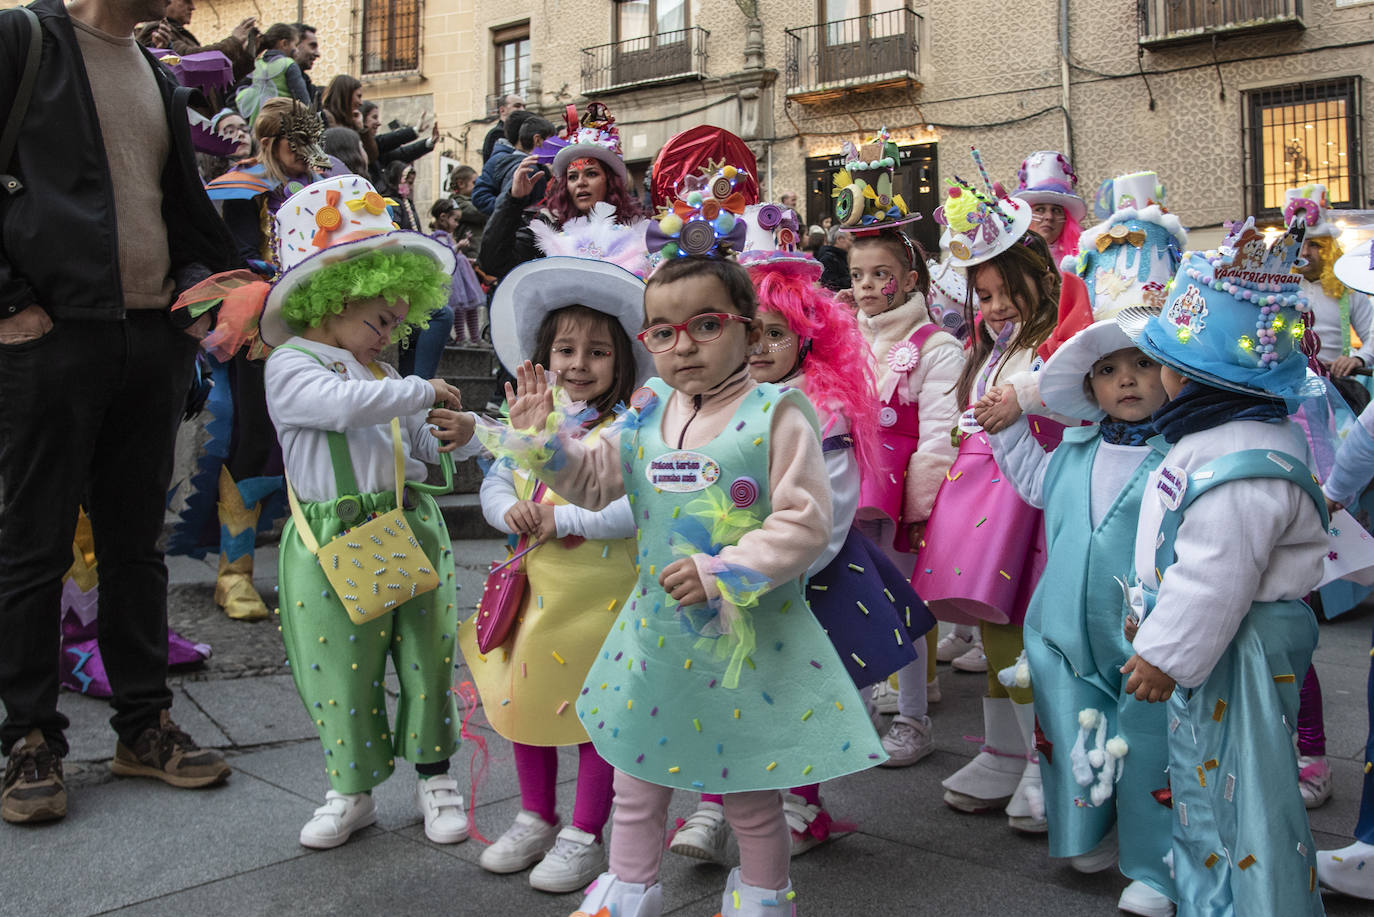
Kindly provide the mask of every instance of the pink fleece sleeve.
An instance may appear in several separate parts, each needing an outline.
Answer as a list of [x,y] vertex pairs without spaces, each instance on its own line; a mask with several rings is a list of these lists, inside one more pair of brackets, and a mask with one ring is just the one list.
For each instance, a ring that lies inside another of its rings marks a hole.
[[716,559],[701,553],[692,557],[710,600],[719,599],[720,591],[713,571],[725,564],[747,568],[765,576],[773,586],[801,576],[828,545],[832,521],[832,507],[827,472],[817,433],[800,407],[785,399],[778,404],[773,417],[770,436],[769,479],[771,511],[760,527],[744,535],[736,545],[724,547]]
[[547,486],[568,502],[590,510],[600,510],[626,493],[619,455],[620,451],[619,434],[605,434],[590,442],[560,432],[555,441],[560,454],[559,460],[552,462],[559,469],[551,475],[546,468],[534,472]]

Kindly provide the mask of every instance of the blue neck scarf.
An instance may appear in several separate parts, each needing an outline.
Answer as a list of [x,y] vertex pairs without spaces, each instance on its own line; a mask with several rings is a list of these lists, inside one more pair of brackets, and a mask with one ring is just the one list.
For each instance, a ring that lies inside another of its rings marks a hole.
[[1100,433],[1104,441],[1110,444],[1132,446],[1142,446],[1147,444],[1149,439],[1155,435],[1158,431],[1152,419],[1148,418],[1134,423],[1129,422],[1106,419],[1101,422],[1099,427]]
[[1285,419],[1288,415],[1285,403],[1280,400],[1225,390],[1189,380],[1177,394],[1153,415],[1152,420],[1159,433],[1172,445],[1185,435],[1206,430],[1234,420],[1247,420],[1274,422]]

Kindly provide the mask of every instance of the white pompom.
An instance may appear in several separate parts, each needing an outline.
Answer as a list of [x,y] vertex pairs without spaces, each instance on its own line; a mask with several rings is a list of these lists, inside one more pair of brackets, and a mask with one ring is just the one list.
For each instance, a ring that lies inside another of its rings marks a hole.
[[1093,708],[1085,708],[1079,712],[1078,717],[1080,728],[1087,730],[1091,730],[1095,728],[1099,718],[1102,714],[1097,710]]
[[1129,751],[1128,743],[1119,735],[1110,739],[1106,744],[1106,752],[1114,758],[1123,758]]

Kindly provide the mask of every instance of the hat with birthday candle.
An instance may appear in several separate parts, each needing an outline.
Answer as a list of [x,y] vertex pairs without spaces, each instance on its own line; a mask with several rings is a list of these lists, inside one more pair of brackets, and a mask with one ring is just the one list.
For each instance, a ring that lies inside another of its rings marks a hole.
[[417,232],[400,230],[391,218],[387,205],[395,203],[379,194],[367,180],[352,174],[318,181],[290,196],[277,211],[274,219],[276,260],[281,272],[268,295],[260,326],[261,337],[269,346],[279,346],[296,333],[285,320],[281,311],[290,293],[322,269],[373,250],[418,252],[434,260],[441,270],[451,274],[455,266],[454,254],[447,244]]
[[972,149],[972,155],[984,187],[981,191],[956,175],[950,183],[947,200],[934,213],[935,220],[946,227],[940,241],[941,247],[950,252],[950,263],[956,267],[967,268],[992,259],[1023,239],[1031,224],[1032,206],[1028,201],[1008,196],[1002,186],[990,180],[978,150]]
[[1297,188],[1290,188],[1285,191],[1285,203],[1283,214],[1286,222],[1290,222],[1297,217],[1301,216],[1306,224],[1306,239],[1333,237],[1339,236],[1339,228],[1327,218],[1330,207],[1326,185],[1319,183],[1313,183]]
[[867,143],[857,147],[847,139],[843,145],[845,160],[844,167],[833,176],[834,213],[842,231],[863,234],[904,225],[921,219],[921,214],[909,209],[900,192],[900,177],[895,173],[901,155],[899,146],[891,140],[888,130],[884,126]]
[[1300,346],[1310,320],[1309,304],[1299,292],[1300,277],[1291,270],[1300,253],[1306,223],[1298,218],[1269,246],[1251,218],[1240,224],[1231,224],[1231,231],[1218,251],[1187,253],[1169,286],[1168,297],[1161,315],[1136,306],[1123,310],[1116,319],[1144,353],[1188,377],[1220,389],[1293,400],[1306,396],[1307,358]]

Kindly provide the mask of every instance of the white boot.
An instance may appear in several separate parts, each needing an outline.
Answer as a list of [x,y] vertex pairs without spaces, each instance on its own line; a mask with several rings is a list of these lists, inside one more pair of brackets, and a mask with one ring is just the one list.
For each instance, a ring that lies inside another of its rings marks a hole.
[[1322,885],[1352,897],[1374,900],[1374,844],[1356,841],[1345,848],[1317,851],[1317,872]]
[[942,782],[946,804],[960,811],[976,813],[1004,807],[1012,797],[1026,768],[1026,751],[1010,698],[984,698],[985,746],[988,750],[982,751],[961,769]]
[[1023,773],[1010,802],[1006,808],[1009,827],[1025,833],[1045,833],[1048,829],[1045,810],[1038,752],[1034,746],[1035,713],[1033,704],[1018,704],[1012,703],[1022,740],[1028,751],[1027,760]]
[[730,873],[722,899],[720,917],[795,917],[796,912],[791,883],[781,890],[762,889],[745,884],[740,877],[740,870],[737,866]]
[[1148,917],[1175,917],[1175,905],[1169,898],[1143,882],[1135,879],[1124,889],[1118,901],[1118,908],[1121,912]]
[[601,874],[588,889],[580,907],[570,917],[596,917],[603,914],[610,914],[616,917],[662,917],[662,887],[659,882],[649,886],[621,881],[611,872]]

